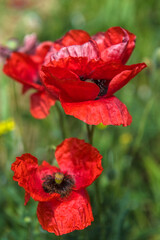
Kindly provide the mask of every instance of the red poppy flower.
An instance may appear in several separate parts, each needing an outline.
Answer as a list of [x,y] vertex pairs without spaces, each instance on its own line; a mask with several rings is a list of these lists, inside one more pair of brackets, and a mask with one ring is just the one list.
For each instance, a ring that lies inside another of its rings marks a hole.
[[40,118],[38,119],[44,118],[49,114],[49,110],[52,105],[54,105],[57,98],[57,96],[52,94],[52,96],[46,91],[40,80],[39,72],[44,59],[52,44],[51,42],[45,42],[41,44],[39,44],[37,48],[33,39],[29,38],[30,39],[25,39],[25,41],[24,46],[19,48],[16,52],[10,52],[9,56],[7,56],[6,62],[3,69],[4,73],[15,80],[23,84],[23,93],[30,89],[35,89],[37,93],[33,93],[31,96],[31,105],[30,109],[31,113],[35,118]]
[[57,235],[65,234],[76,230],[80,230],[90,225],[93,220],[89,197],[85,189],[88,186],[101,174],[102,170],[101,161],[102,157],[96,148],[89,144],[84,142],[85,141],[74,138],[70,138],[63,141],[56,149],[55,155],[60,169],[51,165],[43,160],[42,165],[38,166],[38,162],[36,158],[30,154],[24,154],[20,157],[17,157],[11,168],[14,172],[13,180],[17,181],[20,186],[24,188],[26,192],[25,197],[25,205],[31,196],[35,201],[39,201],[37,212],[38,219],[43,228],[49,232],[53,232]]
[[[57,45],[49,55],[50,61],[47,61],[42,68],[41,74],[42,82],[51,94],[57,94],[64,110],[66,114],[72,115],[77,118],[89,124],[97,125],[97,124],[102,123],[105,125],[121,125],[126,126],[131,124],[132,119],[125,105],[117,98],[113,94],[124,86],[144,68],[146,67],[146,63],[142,63],[126,66],[125,64],[133,50],[135,45],[135,35],[119,27],[114,27],[103,33],[99,33],[91,37],[89,37],[83,30],[82,39],[85,43],[80,45],[67,46],[74,40],[73,33],[57,41]],[[75,42],[78,41],[78,35],[75,34],[76,38]],[[62,47],[66,43],[67,47]],[[81,32],[80,32],[79,40],[81,36]]]

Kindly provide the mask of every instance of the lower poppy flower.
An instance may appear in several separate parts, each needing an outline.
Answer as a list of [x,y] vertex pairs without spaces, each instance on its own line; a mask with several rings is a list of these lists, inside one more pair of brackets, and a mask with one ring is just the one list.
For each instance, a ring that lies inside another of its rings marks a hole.
[[39,201],[37,211],[37,216],[42,228],[57,235],[65,234],[77,230],[83,229],[90,225],[93,220],[92,212],[89,197],[85,188],[91,184],[101,173],[103,169],[101,165],[101,161],[102,157],[96,148],[89,144],[84,142],[85,141],[74,138],[70,138],[63,141],[56,149],[55,154],[59,167],[59,168],[52,166],[48,162],[43,161],[42,165],[38,166],[38,159],[28,153],[24,154],[20,157],[17,157],[11,168],[14,172],[13,180],[17,181],[19,185],[25,189],[25,205],[27,202],[31,196],[35,201]]

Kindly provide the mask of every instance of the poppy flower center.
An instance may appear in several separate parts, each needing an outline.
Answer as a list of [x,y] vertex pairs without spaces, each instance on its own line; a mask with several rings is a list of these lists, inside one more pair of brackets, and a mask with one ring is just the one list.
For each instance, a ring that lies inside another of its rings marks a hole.
[[107,80],[103,79],[95,79],[97,80],[93,79],[85,79],[84,77],[80,77],[80,80],[83,81],[94,83],[100,88],[100,90],[98,96],[97,95],[96,99],[100,99],[98,98],[101,97],[105,95],[106,95],[108,88],[107,84]]
[[57,172],[52,175],[48,175],[43,178],[44,182],[43,182],[42,186],[45,192],[50,194],[55,193],[56,193],[60,194],[62,198],[68,196],[70,193],[75,183],[73,179],[70,175],[64,175],[63,173],[59,172]]

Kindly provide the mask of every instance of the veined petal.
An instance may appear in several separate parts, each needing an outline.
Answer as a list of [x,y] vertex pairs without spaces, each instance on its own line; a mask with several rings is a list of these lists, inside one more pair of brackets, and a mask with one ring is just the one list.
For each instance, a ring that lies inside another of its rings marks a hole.
[[71,195],[65,199],[53,199],[52,201],[46,202],[39,202],[37,210],[37,215],[39,222],[42,226],[43,229],[49,232],[55,233],[55,235],[61,235],[69,233],[75,230],[81,230],[89,226],[94,219],[93,218],[90,202],[89,197],[86,191],[84,190],[80,190],[82,191],[78,191],[74,192],[74,190]]
[[87,58],[89,62],[92,59],[99,59],[99,53],[97,45],[95,41],[93,40],[89,40],[89,41],[85,43],[82,45],[73,45],[66,47],[65,47],[61,49],[56,53],[51,56],[51,61],[56,61],[62,58],[74,57],[79,58]]
[[128,111],[126,106],[117,98],[114,96],[107,98],[103,97],[97,100],[82,102],[65,102],[64,100],[60,99],[63,108],[66,114],[71,115],[87,123],[87,124],[96,125],[102,123],[105,125],[120,125],[127,126],[131,124],[132,120],[132,118]]
[[89,144],[84,142],[84,140],[82,140],[75,138],[67,138],[69,139],[65,139],[56,149],[55,154],[56,159],[62,172],[67,172],[68,175],[74,176],[76,189],[84,188],[90,185],[101,173],[103,169],[101,165],[101,161],[102,157],[96,148]]

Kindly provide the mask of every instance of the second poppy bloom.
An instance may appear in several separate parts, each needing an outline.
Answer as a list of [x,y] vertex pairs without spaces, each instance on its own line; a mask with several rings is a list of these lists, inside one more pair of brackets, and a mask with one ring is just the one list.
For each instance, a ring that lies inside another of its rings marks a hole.
[[34,89],[36,92],[31,94],[31,99],[30,110],[32,115],[36,118],[42,119],[46,117],[49,113],[50,107],[55,104],[56,99],[57,101],[57,96],[49,93],[47,92],[41,82],[39,72],[44,61],[45,57],[49,50],[53,42],[44,42],[40,44],[37,44],[36,40],[33,35],[31,35],[26,37],[24,41],[24,45],[13,51],[3,47],[1,47],[1,55],[6,58],[6,61],[3,69],[4,73],[13,79],[21,83],[23,87],[22,92],[24,93],[30,89]]
[[12,165],[12,169],[14,173],[13,179],[18,182],[19,185],[24,188],[26,192],[25,197],[25,205],[31,196],[35,201],[39,201],[37,212],[38,219],[43,228],[49,232],[53,232],[57,235],[65,234],[77,230],[85,229],[93,221],[93,217],[89,197],[85,189],[88,186],[100,175],[103,169],[101,165],[101,161],[102,157],[96,148],[92,147],[90,144],[83,142],[85,141],[74,138],[70,138],[65,140],[56,148],[55,155],[59,168],[52,166],[43,160],[42,165],[38,166],[38,160],[30,154],[24,154],[20,157],[17,157],[16,161]]

